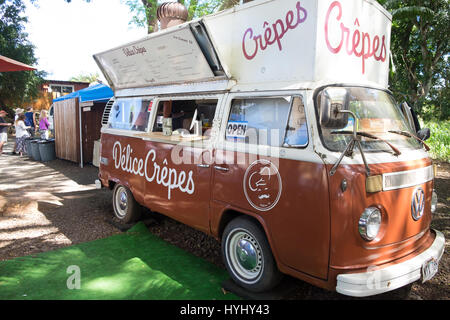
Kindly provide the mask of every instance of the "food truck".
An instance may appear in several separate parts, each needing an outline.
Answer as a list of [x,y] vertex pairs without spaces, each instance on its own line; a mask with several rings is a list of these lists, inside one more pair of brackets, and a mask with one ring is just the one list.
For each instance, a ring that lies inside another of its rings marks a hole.
[[224,263],[232,279],[243,288],[255,292],[267,291],[277,285],[284,274],[345,295],[361,297],[379,294],[432,278],[436,273],[445,245],[443,233],[429,228],[437,199],[433,189],[434,168],[423,141],[418,137],[408,109],[396,102],[388,89],[391,15],[374,0],[256,0],[203,18],[174,25],[133,42],[93,56],[116,95],[104,114],[101,142],[99,178],[102,186],[113,189],[114,216],[125,223],[139,219],[140,207],[147,207],[221,240]]

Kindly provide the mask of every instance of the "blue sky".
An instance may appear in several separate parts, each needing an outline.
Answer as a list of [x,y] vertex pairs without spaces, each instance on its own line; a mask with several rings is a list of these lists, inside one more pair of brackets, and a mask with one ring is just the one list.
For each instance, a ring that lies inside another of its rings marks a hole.
[[89,4],[82,0],[72,0],[71,4],[62,0],[40,0],[37,7],[28,3],[26,13],[29,20],[25,30],[29,35],[29,39],[36,47],[35,54],[38,59],[38,69],[48,72],[47,79],[58,80],[68,80],[73,76],[91,73],[101,73],[94,60],[92,55],[146,36],[146,29],[128,25],[133,15],[128,7],[119,0],[92,0]]

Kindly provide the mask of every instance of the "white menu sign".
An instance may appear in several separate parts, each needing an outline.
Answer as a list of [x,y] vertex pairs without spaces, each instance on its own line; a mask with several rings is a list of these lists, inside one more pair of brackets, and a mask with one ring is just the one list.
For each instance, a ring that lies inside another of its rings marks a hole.
[[110,85],[116,89],[134,88],[181,82],[190,82],[208,79],[215,77],[190,29],[187,27],[165,33],[152,35],[139,41],[132,43],[101,53],[94,55],[95,59],[110,83]]

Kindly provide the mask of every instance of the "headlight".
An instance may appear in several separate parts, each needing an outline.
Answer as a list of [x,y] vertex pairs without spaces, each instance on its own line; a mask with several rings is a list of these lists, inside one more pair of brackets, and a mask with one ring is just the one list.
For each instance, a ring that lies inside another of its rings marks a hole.
[[433,213],[435,212],[437,208],[438,198],[436,193],[433,189],[432,197],[431,206],[431,212]]
[[359,220],[359,232],[363,239],[370,241],[376,238],[380,229],[381,223],[381,213],[379,209],[374,207],[370,207],[365,209],[361,216]]

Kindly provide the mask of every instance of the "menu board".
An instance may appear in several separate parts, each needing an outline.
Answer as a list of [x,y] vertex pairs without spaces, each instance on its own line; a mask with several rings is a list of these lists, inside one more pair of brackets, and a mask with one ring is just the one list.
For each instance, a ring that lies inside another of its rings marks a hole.
[[213,73],[189,27],[165,33],[152,35],[139,41],[132,43],[101,53],[94,55],[96,61],[110,83],[110,85],[116,89],[134,88],[181,82],[192,82],[215,77]]

